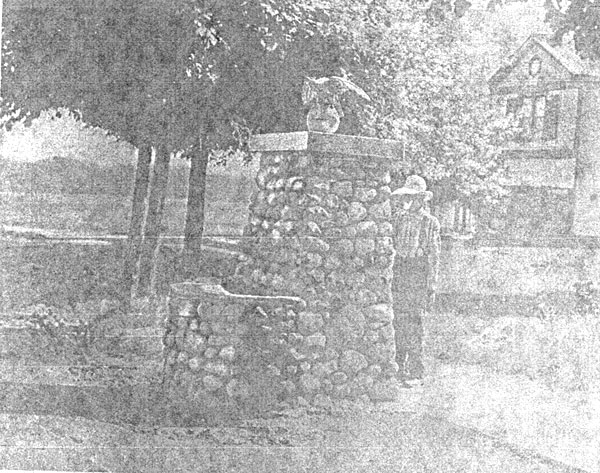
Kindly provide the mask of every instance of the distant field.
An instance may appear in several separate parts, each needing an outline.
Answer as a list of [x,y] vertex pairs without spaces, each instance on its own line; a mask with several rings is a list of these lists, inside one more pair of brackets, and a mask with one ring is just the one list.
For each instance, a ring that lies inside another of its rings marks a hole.
[[[127,234],[131,207],[131,191],[135,174],[132,166],[108,167],[72,159],[57,157],[32,163],[22,163],[10,161],[0,162],[0,226],[5,225],[90,235],[118,235]],[[239,235],[247,218],[248,199],[254,187],[253,168],[227,172],[220,168],[208,172],[206,186],[206,235]],[[188,168],[175,166],[170,170],[163,234],[174,236],[183,236],[187,190]]]
[[[0,196],[0,224],[4,225],[28,227],[90,235],[112,235],[127,234],[131,204],[130,199],[122,196],[81,194],[77,195],[56,194],[3,193]],[[247,199],[238,202],[214,199],[207,204],[205,231],[206,236],[219,235],[240,235],[247,218]],[[184,230],[186,199],[167,199],[163,224],[165,228],[164,235],[181,236]]]

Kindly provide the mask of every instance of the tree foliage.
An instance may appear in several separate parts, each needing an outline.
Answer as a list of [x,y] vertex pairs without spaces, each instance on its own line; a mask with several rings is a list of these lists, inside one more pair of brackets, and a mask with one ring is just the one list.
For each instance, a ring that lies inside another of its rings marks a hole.
[[[305,126],[300,94],[304,76],[345,76],[366,90],[374,102],[358,106],[350,96],[343,105],[348,112],[339,133],[356,133],[401,140],[406,144],[405,163],[398,167],[404,172],[419,172],[437,186],[443,199],[486,197],[497,192],[501,166],[492,150],[505,137],[506,125],[496,114],[479,73],[473,74],[469,45],[461,31],[459,18],[467,7],[440,0],[432,2],[370,0],[265,0],[259,3],[240,0],[182,0],[178,2],[163,0],[45,0],[44,4],[7,16],[6,30],[8,59],[4,75],[5,96],[35,112],[49,107],[64,106],[81,111],[83,119],[139,146],[143,143],[163,146],[169,151],[184,150],[197,161],[192,173],[201,186],[209,149],[226,149],[244,142],[249,133],[304,130]],[[190,208],[202,206],[201,192],[190,201]],[[196,224],[189,236],[197,239],[202,229]],[[201,212],[191,216],[190,225],[202,217]]]
[[597,3],[592,0],[573,0],[566,2],[555,0],[546,0],[547,20],[551,24],[557,39],[562,39],[566,36],[572,38],[575,48],[583,58],[594,60],[600,60],[600,9]]
[[373,105],[365,106],[357,121],[357,127],[372,135],[402,140],[406,147],[404,162],[400,167],[404,174],[415,172],[422,174],[437,188],[438,199],[445,200],[483,198],[495,195],[501,191],[500,182],[502,167],[493,149],[506,138],[508,123],[500,117],[488,93],[484,77],[473,65],[469,54],[470,48],[456,15],[432,16],[430,9],[417,2],[369,2],[351,1],[345,10],[338,2],[336,21],[330,24],[341,50],[340,65],[357,84],[364,85],[366,91],[373,99]]
[[71,0],[67,1],[48,0],[6,14],[5,47],[8,60],[5,67],[4,96],[35,113],[48,108],[61,106],[80,111],[85,122],[102,127],[133,144],[146,143],[165,145],[171,150],[180,150],[194,144],[199,131],[203,126],[212,146],[222,146],[240,131],[240,125],[247,123],[255,129],[282,129],[297,126],[290,105],[299,104],[299,92],[293,91],[301,82],[302,73],[297,62],[299,50],[307,57],[306,50],[294,46],[298,39],[308,39],[316,34],[318,11],[308,3],[270,0],[262,2],[182,0],[178,2],[127,0]]

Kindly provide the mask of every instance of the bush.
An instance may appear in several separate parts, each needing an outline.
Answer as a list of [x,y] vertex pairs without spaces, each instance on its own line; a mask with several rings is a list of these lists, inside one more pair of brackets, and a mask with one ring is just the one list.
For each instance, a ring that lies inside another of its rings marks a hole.
[[426,325],[425,350],[431,356],[451,362],[472,363],[487,367],[501,373],[526,376],[533,380],[537,380],[552,388],[584,391],[600,387],[600,297],[595,286],[590,281],[574,284],[576,303],[575,309],[566,310],[548,305],[540,304],[537,311],[528,317],[518,316],[487,317],[455,313],[438,314],[425,320]]
[[43,349],[44,355],[51,355],[80,363],[90,364],[101,353],[108,354],[115,351],[121,343],[124,327],[124,318],[119,310],[120,305],[117,300],[106,300],[78,305],[75,311],[60,310],[40,303],[28,309],[22,317],[38,349]]

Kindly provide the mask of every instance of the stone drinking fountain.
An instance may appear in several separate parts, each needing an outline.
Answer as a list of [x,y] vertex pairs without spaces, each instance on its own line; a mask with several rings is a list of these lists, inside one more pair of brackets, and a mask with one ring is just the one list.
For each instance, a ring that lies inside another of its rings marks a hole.
[[[375,401],[396,399],[397,393],[395,351],[391,286],[394,251],[392,238],[390,172],[392,161],[402,154],[402,144],[395,141],[318,132],[337,129],[336,120],[318,119],[318,109],[308,116],[308,131],[257,135],[251,139],[250,149],[261,162],[256,178],[258,189],[251,198],[248,223],[244,230],[243,253],[234,276],[223,287],[213,282],[176,284],[172,286],[164,347],[166,380],[192,392],[200,390],[231,398],[245,396],[248,379],[270,375],[281,388],[281,396],[286,399],[359,398]],[[306,103],[323,107],[323,93],[306,85],[302,95]],[[317,82],[317,90],[329,82],[339,88],[338,80]],[[249,358],[264,360],[262,364],[249,364]]]

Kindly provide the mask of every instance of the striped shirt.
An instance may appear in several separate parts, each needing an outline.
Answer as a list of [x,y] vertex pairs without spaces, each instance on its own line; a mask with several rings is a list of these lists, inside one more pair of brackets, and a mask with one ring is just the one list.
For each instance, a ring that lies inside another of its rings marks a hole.
[[396,259],[403,258],[428,257],[429,266],[427,285],[429,290],[435,291],[437,287],[441,246],[440,237],[440,225],[438,219],[423,209],[417,212],[400,212],[394,216],[394,245],[396,252]]

